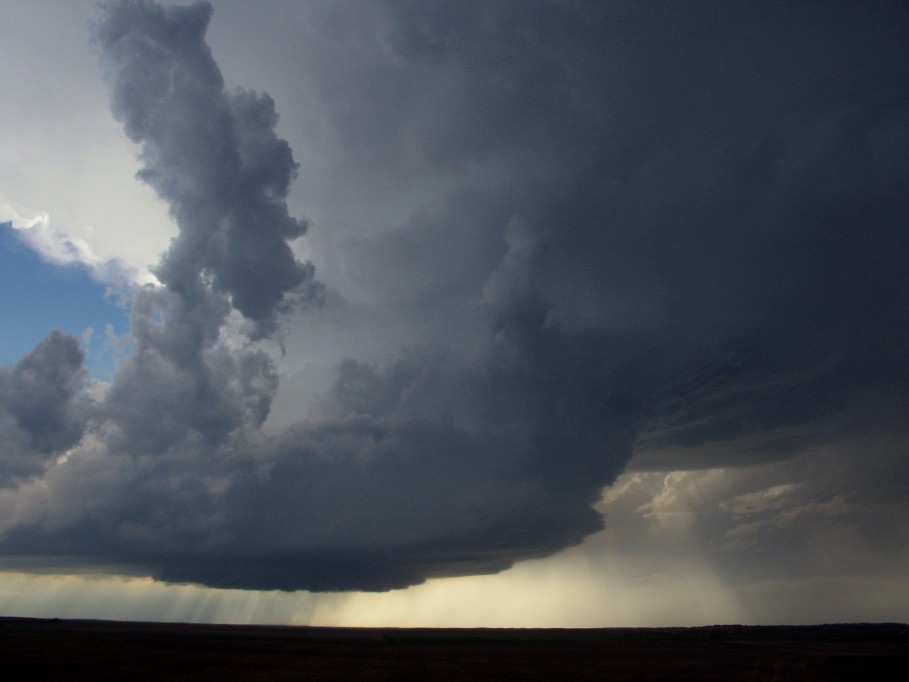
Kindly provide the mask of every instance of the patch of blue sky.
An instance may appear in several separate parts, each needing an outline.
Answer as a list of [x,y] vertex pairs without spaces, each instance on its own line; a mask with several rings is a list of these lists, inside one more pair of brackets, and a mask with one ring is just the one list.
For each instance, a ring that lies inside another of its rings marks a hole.
[[44,260],[23,242],[8,222],[0,225],[0,345],[0,365],[13,364],[56,327],[78,338],[86,354],[85,363],[94,378],[109,380],[117,361],[126,351],[123,340],[128,329],[128,310],[108,292],[108,287],[92,278],[87,267],[79,265],[55,265]]

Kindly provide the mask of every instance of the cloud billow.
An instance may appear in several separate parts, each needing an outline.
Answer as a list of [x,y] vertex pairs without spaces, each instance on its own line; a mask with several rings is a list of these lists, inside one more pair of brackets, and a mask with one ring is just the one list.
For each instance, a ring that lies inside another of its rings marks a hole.
[[88,373],[82,366],[84,355],[76,339],[58,330],[54,330],[13,366],[0,368],[0,432],[3,443],[1,454],[0,482],[5,484],[40,473],[47,461],[80,441],[87,424],[91,401],[81,393]]
[[[90,401],[81,393],[86,378],[75,341],[56,332],[0,377],[0,427],[11,445],[3,451],[0,548],[7,555],[45,556],[50,564],[71,557],[145,571],[164,580],[253,589],[388,590],[438,577],[492,572],[575,545],[604,526],[593,506],[625,467],[668,469],[753,466],[825,444],[828,421],[849,413],[856,443],[884,432],[905,434],[909,334],[905,182],[907,98],[879,56],[893,49],[892,35],[871,46],[842,31],[853,11],[844,8],[832,23],[800,33],[782,10],[708,4],[682,14],[672,6],[646,9],[550,3],[375,3],[369,9],[382,19],[363,28],[356,3],[311,8],[330,15],[308,49],[342,169],[404,199],[420,195],[401,223],[386,231],[364,224],[331,255],[351,270],[348,300],[295,258],[289,242],[307,233],[307,222],[288,215],[287,196],[297,168],[288,142],[277,138],[275,104],[268,95],[228,90],[204,38],[212,6],[167,7],[130,0],[105,6],[95,36],[111,86],[112,112],[139,148],[140,176],[167,202],[179,233],[155,270],[161,285],[135,291],[131,319],[134,354],[122,362],[105,395]],[[328,290],[324,310],[347,303],[338,329],[353,340],[338,359],[329,385],[306,410],[289,397],[290,423],[267,426],[279,389],[279,365],[262,342],[281,334],[291,356],[318,334],[310,307]],[[857,43],[848,70],[817,61],[831,33]],[[372,339],[383,316],[396,320],[391,352]],[[883,397],[891,406],[886,415],[862,409]],[[691,38],[713,24],[725,28],[700,40]],[[788,73],[789,81],[761,78],[767,71]]]
[[285,199],[297,168],[289,145],[274,134],[277,118],[271,98],[246,91],[225,92],[223,78],[203,38],[213,9],[206,2],[167,10],[144,1],[108,5],[95,33],[112,84],[112,110],[131,140],[141,145],[139,178],[150,185],[167,203],[181,230],[155,272],[165,286],[189,298],[199,276],[211,276],[214,292],[228,294],[234,307],[255,323],[259,334],[274,332],[277,313],[295,296],[309,288],[311,295],[317,290],[311,265],[298,262],[286,242],[306,234],[307,222],[288,215]]

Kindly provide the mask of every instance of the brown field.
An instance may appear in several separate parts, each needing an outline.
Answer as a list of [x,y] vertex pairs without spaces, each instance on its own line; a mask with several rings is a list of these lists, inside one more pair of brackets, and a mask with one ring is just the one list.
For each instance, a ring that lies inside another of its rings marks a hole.
[[905,666],[909,661],[909,625],[890,624],[802,626],[714,626],[693,628],[523,629],[365,629],[302,627],[204,625],[0,618],[0,656],[6,671],[17,670],[14,679],[102,680],[106,679],[155,680],[499,680],[799,680],[905,679]]

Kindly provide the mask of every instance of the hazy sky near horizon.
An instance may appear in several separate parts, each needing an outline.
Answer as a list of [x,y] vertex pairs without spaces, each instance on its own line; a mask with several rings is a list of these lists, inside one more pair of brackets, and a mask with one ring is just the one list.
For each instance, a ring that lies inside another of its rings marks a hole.
[[5,324],[0,351],[0,607],[5,615],[376,625],[634,625],[904,620],[909,616],[909,248],[909,11],[899,3],[371,2],[56,3],[10,1],[1,4],[0,87],[6,95],[0,114],[0,283]]

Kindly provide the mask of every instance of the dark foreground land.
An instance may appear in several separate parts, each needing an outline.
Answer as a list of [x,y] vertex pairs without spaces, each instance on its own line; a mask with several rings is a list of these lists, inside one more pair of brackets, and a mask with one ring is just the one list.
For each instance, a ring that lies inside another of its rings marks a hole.
[[6,672],[17,671],[11,679],[101,680],[105,679],[204,680],[569,680],[904,680],[909,659],[909,625],[890,624],[759,627],[729,626],[644,629],[370,629],[134,623],[0,618],[0,659]]

